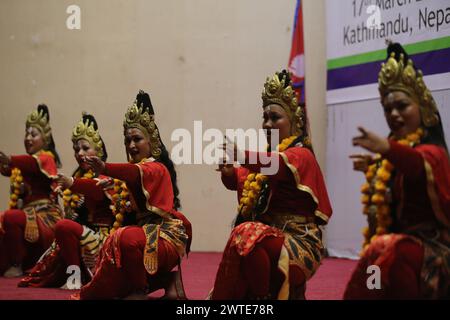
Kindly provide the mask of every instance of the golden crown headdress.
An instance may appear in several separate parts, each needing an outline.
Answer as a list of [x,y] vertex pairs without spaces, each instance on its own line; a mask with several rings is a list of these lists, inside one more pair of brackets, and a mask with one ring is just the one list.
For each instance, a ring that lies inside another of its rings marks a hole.
[[271,104],[276,104],[281,106],[289,116],[292,126],[293,134],[298,136],[303,134],[303,129],[304,125],[302,108],[298,105],[298,101],[294,90],[291,85],[289,78],[288,80],[287,74],[282,76],[280,81],[280,73],[276,72],[273,78],[267,77],[262,94],[263,108]]
[[[137,105],[138,101],[136,99],[131,107],[129,107],[125,115],[125,119],[123,125],[125,130],[132,128],[136,128],[142,131],[150,141],[152,157],[158,159],[162,152],[162,147],[160,138],[159,131],[155,123],[155,118],[154,114],[150,114],[144,107],[143,103],[139,106]],[[139,94],[145,94],[145,92],[140,89]]]
[[386,63],[383,63],[379,76],[379,90],[381,97],[383,97],[393,91],[401,91],[406,93],[418,102],[419,104],[422,120],[426,127],[431,127],[437,125],[439,121],[437,105],[431,93],[425,84],[423,78],[423,74],[421,70],[416,70],[411,59],[405,62],[404,54],[400,54],[398,62],[395,58],[395,52],[392,52]]
[[26,126],[27,128],[32,127],[34,127],[38,129],[41,133],[43,135],[44,141],[47,146],[51,143],[52,139],[51,127],[50,126],[48,116],[44,111],[38,107],[38,109],[32,111],[27,117],[26,122]]
[[94,123],[88,119],[84,120],[84,116],[88,114],[83,111],[83,117],[73,129],[72,134],[72,142],[75,143],[80,140],[83,139],[89,142],[89,144],[95,148],[97,152],[98,157],[102,158],[104,154],[103,151],[103,142],[99,133],[99,129],[95,130]]

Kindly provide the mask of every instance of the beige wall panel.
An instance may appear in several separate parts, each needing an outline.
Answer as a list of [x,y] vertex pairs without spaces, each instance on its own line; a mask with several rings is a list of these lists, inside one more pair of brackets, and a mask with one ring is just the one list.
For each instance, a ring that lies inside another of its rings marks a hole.
[[[163,1],[113,0],[1,0],[0,5],[0,96],[0,150],[10,154],[23,153],[24,122],[27,113],[39,103],[48,103],[56,145],[63,162],[62,173],[71,174],[75,166],[70,138],[72,128],[85,110],[96,116],[109,153],[109,162],[125,161],[122,130],[122,116],[140,88],[150,92],[163,140],[169,149],[174,145],[169,138],[174,129],[185,128],[192,132],[194,120],[203,120],[203,128],[252,128],[261,126],[260,96],[265,77],[286,66],[290,50],[295,0],[167,0]],[[220,251],[224,248],[236,208],[236,195],[223,187],[214,167],[205,165],[179,165],[178,170],[183,210],[193,224],[194,236],[192,248],[197,251]],[[307,75],[308,83],[307,98],[313,130],[313,140],[319,163],[323,165],[326,131],[325,82],[324,1],[304,1]],[[71,3],[81,7],[81,30],[67,30],[66,25],[66,9]],[[1,209],[6,208],[8,197],[8,179],[2,178],[0,182]]]

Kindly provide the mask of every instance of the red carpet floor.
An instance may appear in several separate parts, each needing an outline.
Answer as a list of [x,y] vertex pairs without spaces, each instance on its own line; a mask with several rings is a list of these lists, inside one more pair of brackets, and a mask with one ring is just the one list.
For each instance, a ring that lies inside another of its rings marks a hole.
[[[356,261],[343,259],[337,259],[329,258],[324,260],[322,265],[314,277],[308,282],[306,294],[307,299],[312,300],[332,300],[341,299],[347,282],[356,264]],[[220,261],[221,253],[191,253],[188,259],[183,261],[182,269],[183,271],[183,280],[186,292],[189,299],[204,299],[207,295],[213,284],[215,275]],[[17,288],[18,279],[7,279],[0,277],[0,300],[10,299],[15,300],[65,300],[70,296],[71,291],[56,289]],[[155,297],[162,294],[162,291],[151,294]]]

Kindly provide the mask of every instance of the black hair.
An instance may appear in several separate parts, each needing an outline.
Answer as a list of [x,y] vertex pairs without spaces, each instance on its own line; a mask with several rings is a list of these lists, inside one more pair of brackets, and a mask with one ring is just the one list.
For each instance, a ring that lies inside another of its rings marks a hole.
[[[85,123],[88,122],[88,123],[93,125],[93,126],[96,131],[98,130],[98,125],[96,120],[94,116],[90,114],[84,113],[83,113],[82,117],[82,121]],[[105,143],[101,136],[100,135],[100,139],[102,142],[102,150],[103,154],[101,158],[102,161],[105,162],[107,161],[107,157],[108,157]]]
[[[56,149],[55,143],[52,134],[50,134],[50,141],[48,145],[44,148],[44,150],[49,151],[54,155],[56,164],[58,168],[61,168],[62,164],[58,153]],[[42,112],[43,114],[47,116],[47,120],[50,121],[50,116],[49,111],[47,105],[43,104],[39,104],[37,108],[38,112]]]
[[170,174],[173,191],[174,197],[173,205],[176,210],[177,210],[181,207],[181,203],[179,197],[179,190],[177,184],[177,174],[173,162],[170,158],[169,154],[165,146],[161,140],[161,147],[162,151],[160,156],[157,160],[157,162],[159,162],[165,165],[168,170]]
[[[162,163],[166,167],[170,174],[172,187],[174,196],[173,202],[173,206],[177,211],[181,207],[181,203],[179,197],[179,190],[177,184],[177,174],[173,163],[165,146],[160,137],[159,136],[159,140],[161,144],[161,153],[160,157],[155,161]],[[154,115],[154,111],[149,94],[141,90],[140,90],[136,97],[136,103],[138,107],[142,107],[144,112],[147,111],[150,115]],[[155,129],[159,131],[155,124]]]
[[300,143],[306,148],[310,150],[314,156],[316,156],[315,155],[311,140],[308,134],[309,132],[309,123],[307,113],[306,104],[304,103],[299,103],[300,108],[302,109],[303,119],[302,118],[303,122],[302,135],[298,136],[289,147],[294,145],[298,143]]
[[448,148],[446,143],[444,131],[440,115],[441,114],[437,113],[438,119],[439,119],[438,124],[432,127],[425,127],[426,129],[425,135],[423,139],[422,138],[422,143],[438,145],[446,149],[448,155]]
[[[395,60],[398,61],[400,60],[400,57],[403,53],[405,63],[410,60],[410,58],[408,54],[400,43],[394,43],[390,42],[387,49],[387,55],[386,60],[388,60],[393,52],[395,55]],[[417,70],[416,66],[414,64],[414,68]]]
[[291,86],[291,78],[289,72],[287,70],[283,69],[278,75],[279,80],[281,81],[285,80],[284,87],[285,88],[287,88],[290,84]]
[[140,90],[136,97],[136,103],[139,109],[139,107],[143,107],[143,111],[147,111],[150,115],[154,115],[154,111],[149,94],[145,92],[142,90]]

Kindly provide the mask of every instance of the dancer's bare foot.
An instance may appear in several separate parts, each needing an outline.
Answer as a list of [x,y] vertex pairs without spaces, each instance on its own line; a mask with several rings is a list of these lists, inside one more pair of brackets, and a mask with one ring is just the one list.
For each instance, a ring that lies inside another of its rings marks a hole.
[[14,278],[23,276],[23,271],[21,265],[18,265],[14,266],[14,265],[12,266],[2,275],[6,278]]

